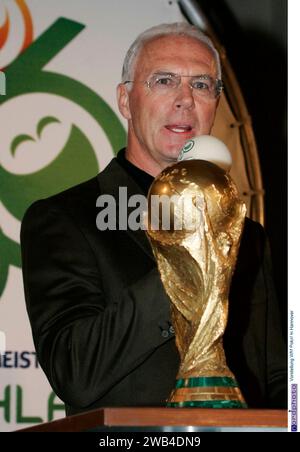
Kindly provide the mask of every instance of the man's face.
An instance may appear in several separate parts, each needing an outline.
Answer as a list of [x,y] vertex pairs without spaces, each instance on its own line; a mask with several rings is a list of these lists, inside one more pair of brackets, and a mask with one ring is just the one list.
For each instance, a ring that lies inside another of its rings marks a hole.
[[135,83],[131,84],[128,93],[124,85],[119,86],[119,104],[120,110],[129,123],[127,152],[130,160],[154,176],[171,163],[176,161],[179,152],[186,140],[198,135],[209,134],[214,120],[217,103],[216,98],[208,99],[195,95],[189,85],[189,77],[183,77],[178,88],[164,94],[152,92],[143,81],[147,81],[152,74],[161,72],[192,76],[203,74],[207,74],[215,79],[217,74],[214,56],[207,46],[193,38],[180,36],[165,36],[153,40],[146,44],[136,61],[134,77]]

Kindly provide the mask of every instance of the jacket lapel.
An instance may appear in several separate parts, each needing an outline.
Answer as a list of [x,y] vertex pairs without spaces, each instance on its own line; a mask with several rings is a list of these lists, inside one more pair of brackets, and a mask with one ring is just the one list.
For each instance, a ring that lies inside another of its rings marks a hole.
[[[127,203],[130,196],[138,194],[144,195],[141,189],[126,171],[121,166],[115,157],[104,170],[97,177],[101,194],[109,194],[113,196],[116,202],[117,210],[117,215],[116,222],[118,228],[119,222],[118,214],[119,210],[119,187],[127,187]],[[145,232],[141,229],[134,231],[128,228],[127,227],[126,232],[130,237],[130,238],[136,242],[151,259],[155,260],[150,243]],[[131,210],[135,210],[132,208],[128,208],[128,216]]]

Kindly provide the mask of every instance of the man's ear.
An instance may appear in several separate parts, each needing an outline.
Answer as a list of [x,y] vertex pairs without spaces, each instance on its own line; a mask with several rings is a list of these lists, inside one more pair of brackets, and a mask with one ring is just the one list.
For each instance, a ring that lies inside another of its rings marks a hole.
[[117,87],[117,98],[119,110],[122,115],[125,119],[129,120],[131,119],[131,115],[129,105],[129,95],[126,86],[123,84],[119,84]]

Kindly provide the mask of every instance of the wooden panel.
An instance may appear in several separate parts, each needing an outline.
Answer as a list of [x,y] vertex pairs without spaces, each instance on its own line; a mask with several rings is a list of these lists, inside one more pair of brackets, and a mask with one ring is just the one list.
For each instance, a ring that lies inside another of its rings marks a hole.
[[69,432],[77,432],[103,426],[112,427],[116,426],[137,427],[141,426],[145,427],[164,426],[179,426],[183,427],[187,426],[226,427],[279,427],[283,428],[287,427],[287,411],[279,410],[226,409],[170,408],[106,408],[92,411],[78,415],[67,417],[63,419],[20,430],[18,431],[39,432],[56,432],[60,431]]

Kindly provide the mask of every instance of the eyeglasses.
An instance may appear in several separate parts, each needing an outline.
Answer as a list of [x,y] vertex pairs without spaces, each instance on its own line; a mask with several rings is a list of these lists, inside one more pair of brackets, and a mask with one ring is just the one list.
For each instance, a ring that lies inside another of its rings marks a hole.
[[[146,84],[149,89],[154,93],[163,95],[172,92],[180,86],[182,77],[190,77],[189,84],[190,88],[193,90],[194,94],[200,97],[211,99],[218,97],[221,93],[223,88],[223,82],[219,79],[213,79],[210,75],[206,74],[196,75],[197,76],[180,75],[172,73],[155,73],[147,80],[141,82]],[[125,81],[124,84],[133,83],[136,81],[134,80],[130,81]]]

